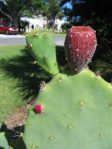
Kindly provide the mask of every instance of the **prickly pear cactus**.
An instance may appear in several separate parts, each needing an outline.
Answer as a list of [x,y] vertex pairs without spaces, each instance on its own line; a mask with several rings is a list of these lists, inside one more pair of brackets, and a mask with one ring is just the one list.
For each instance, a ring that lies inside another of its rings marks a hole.
[[5,137],[5,133],[0,133],[0,149],[10,149],[10,148],[7,141]]
[[91,60],[95,52],[97,44],[96,34],[95,30],[94,30],[89,26],[72,26],[68,31],[65,42],[65,51],[69,65],[72,71],[76,73],[80,72],[84,67],[88,65],[88,64]]
[[56,52],[55,45],[53,39],[52,33],[46,32],[40,32],[40,33],[32,35],[26,36],[27,43],[30,48],[32,54],[35,58],[38,64],[44,69],[51,74],[53,74],[53,75],[58,73],[59,71],[58,72],[58,67],[56,59]]
[[84,69],[79,73],[75,75],[63,74],[58,74],[53,78],[51,82],[47,84],[41,89],[38,97],[36,102],[34,106],[38,105],[42,106],[41,112],[35,111],[31,108],[27,121],[25,131],[23,138],[25,142],[27,149],[86,149],[112,149],[112,86],[101,78],[97,76],[92,72],[86,69]]

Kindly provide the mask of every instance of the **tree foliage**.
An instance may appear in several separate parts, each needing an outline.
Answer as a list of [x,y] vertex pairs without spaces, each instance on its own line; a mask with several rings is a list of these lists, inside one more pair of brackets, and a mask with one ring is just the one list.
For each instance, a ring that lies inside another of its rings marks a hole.
[[29,16],[35,15],[42,14],[46,16],[47,16],[48,19],[52,19],[54,20],[57,14],[62,14],[60,13],[61,11],[59,3],[61,1],[53,0],[6,0],[7,4],[7,8],[9,12],[10,16],[11,15],[13,23],[16,24],[17,24],[18,19],[19,17],[24,15]]
[[[112,36],[111,32],[112,24],[112,1],[110,0],[106,1],[108,0],[85,0],[85,3],[83,4],[78,4],[75,6],[74,13],[77,15],[81,15],[82,19],[82,20],[81,24],[88,25],[92,26],[96,31],[97,32],[98,42],[98,50],[97,50],[100,55],[106,55],[105,58],[107,62],[109,60],[112,64],[112,42],[111,40]],[[99,54],[98,55],[99,57]]]
[[32,16],[30,15],[35,14],[41,13],[40,12],[42,9],[44,2],[44,0],[6,0],[7,4],[7,8],[9,12],[9,14],[10,14],[12,18],[12,22],[15,24],[17,24],[17,21],[20,16],[25,15],[30,16],[28,15]]
[[58,1],[56,0],[47,0],[46,3],[46,5],[44,5],[44,10],[43,11],[45,15],[46,15],[49,20],[54,20],[56,16],[58,16],[62,15],[61,6],[60,8],[59,2],[60,4],[59,0]]

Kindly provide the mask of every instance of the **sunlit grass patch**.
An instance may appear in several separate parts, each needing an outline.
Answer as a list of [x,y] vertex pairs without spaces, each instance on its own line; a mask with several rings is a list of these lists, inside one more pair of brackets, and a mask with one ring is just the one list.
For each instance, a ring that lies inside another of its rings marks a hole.
[[4,69],[3,69],[2,65],[4,65],[4,62],[8,62],[9,59],[10,63],[11,63],[10,59],[14,57],[22,55],[22,54],[21,50],[25,47],[23,46],[2,46],[4,47],[0,47],[0,122],[2,122],[9,114],[13,112],[13,110],[20,106],[24,103],[22,92],[21,93],[19,86],[18,88],[19,80],[16,78],[12,78],[14,77],[8,76],[8,75]]

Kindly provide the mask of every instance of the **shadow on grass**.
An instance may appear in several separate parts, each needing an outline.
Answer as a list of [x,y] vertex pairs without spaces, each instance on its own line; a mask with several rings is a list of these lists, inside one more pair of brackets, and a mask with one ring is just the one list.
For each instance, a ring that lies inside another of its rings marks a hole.
[[[35,98],[38,94],[40,86],[40,84],[42,81],[49,82],[51,78],[52,77],[39,66],[36,64],[34,59],[29,52],[25,49],[21,49],[22,55],[17,56],[7,60],[5,59],[1,59],[0,62],[0,67],[2,70],[6,78],[7,77],[8,77],[12,79],[17,79],[18,81],[17,87],[16,85],[15,88],[19,88],[20,92],[22,92],[24,96],[23,96],[25,101],[26,100],[32,97],[33,98]],[[20,132],[24,133],[24,126],[21,127],[22,131],[20,130],[21,131],[15,130],[17,129],[11,130],[7,129],[6,125],[4,124],[3,123],[2,130],[0,131],[5,132],[5,137],[7,138],[8,144],[12,147],[16,149],[19,149],[21,146],[21,149],[26,149],[26,146],[24,142],[22,137],[19,137],[20,136]],[[63,47],[58,47],[60,46],[56,47],[57,55],[57,60],[60,66],[64,66],[66,62],[64,51]],[[19,131],[19,136],[17,134]]]
[[0,67],[2,70],[6,78],[7,77],[8,77],[12,79],[17,79],[18,81],[17,87],[16,85],[15,88],[19,88],[19,91],[22,92],[23,96],[24,99],[26,100],[30,98],[35,98],[38,94],[40,86],[39,86],[42,81],[48,82],[51,78],[52,77],[39,66],[35,63],[35,61],[29,52],[25,49],[21,49],[22,55],[17,56],[7,60],[5,59],[1,59],[0,62]]
[[[22,49],[21,50],[22,54],[7,60],[8,59],[1,59],[0,62],[0,67],[4,73],[5,77],[8,77],[12,79],[17,79],[18,81],[17,87],[16,85],[15,88],[19,88],[19,90],[22,94],[23,95],[23,99],[28,100],[32,99],[33,98],[37,97],[40,87],[40,85],[42,81],[49,82],[51,78],[50,74],[49,74],[45,71],[38,65],[37,64],[35,60],[29,51],[26,48]],[[57,46],[56,49],[56,54],[58,63],[62,68],[66,63],[67,65],[67,62],[65,58],[64,47],[60,46]]]

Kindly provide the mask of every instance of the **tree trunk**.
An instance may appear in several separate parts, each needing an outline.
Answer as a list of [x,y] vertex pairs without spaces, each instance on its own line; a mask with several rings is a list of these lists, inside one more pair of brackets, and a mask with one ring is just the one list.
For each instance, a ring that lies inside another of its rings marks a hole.
[[13,21],[11,21],[14,26],[18,26],[18,21],[19,15],[17,13],[13,12],[11,14],[12,20]]

